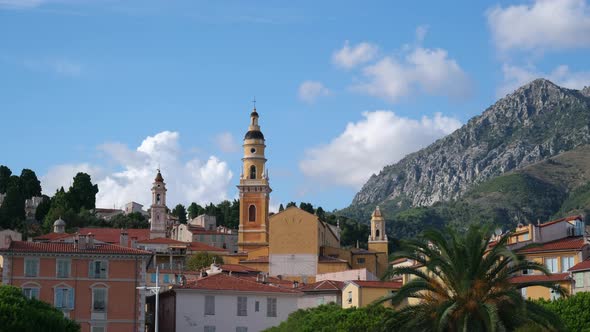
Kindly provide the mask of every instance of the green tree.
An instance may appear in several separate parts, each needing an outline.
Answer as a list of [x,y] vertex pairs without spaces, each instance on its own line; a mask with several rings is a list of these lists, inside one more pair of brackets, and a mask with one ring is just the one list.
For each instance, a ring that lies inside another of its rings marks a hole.
[[310,203],[300,202],[299,208],[312,214],[314,214],[315,211],[312,204]]
[[99,190],[96,184],[93,185],[91,181],[91,177],[88,173],[79,172],[73,179],[72,185],[69,189],[68,194],[69,207],[77,213],[82,209],[90,210],[95,209],[96,195]]
[[149,223],[145,216],[139,212],[134,212],[126,215],[122,214],[117,215],[112,218],[107,222],[106,221],[104,226],[115,228],[141,228],[146,229],[144,228],[149,228]]
[[64,317],[63,313],[59,310],[44,302],[33,299],[27,299],[19,288],[5,285],[0,287],[0,327],[0,332],[22,332],[35,331],[58,332],[75,332],[80,331],[80,326],[74,321]]
[[339,304],[333,303],[312,308],[298,310],[290,314],[288,319],[284,321],[278,326],[270,328],[264,331],[271,332],[345,332],[370,331],[382,331],[382,322],[387,318],[393,315],[393,310],[380,306],[373,306],[365,308],[356,308],[342,309]]
[[35,219],[38,221],[43,221],[45,217],[49,211],[51,207],[51,200],[48,196],[44,195],[42,200],[38,206],[35,212]]
[[204,213],[204,208],[198,204],[194,202],[190,204],[187,210],[188,212],[189,219],[192,219]]
[[279,207],[279,212],[285,211],[284,210],[285,208],[284,207],[282,203],[281,203]]
[[295,204],[297,203],[292,201],[288,203],[287,202],[286,208],[287,208],[294,206],[298,206]]
[[11,177],[12,173],[12,172],[8,167],[4,165],[0,165],[0,194],[5,194],[8,186],[9,178]]
[[36,175],[35,172],[29,169],[23,169],[20,176],[20,185],[22,194],[26,200],[27,199],[37,196],[41,196],[41,184]]
[[201,268],[208,267],[214,262],[218,264],[223,264],[223,260],[222,257],[217,255],[206,252],[199,252],[187,258],[186,264],[186,268],[191,271],[200,270]]
[[568,331],[574,332],[590,332],[590,292],[579,292],[572,296],[567,297],[552,301],[542,300],[535,301],[536,303],[558,315],[564,323]]
[[188,223],[187,222],[187,212],[185,208],[182,204],[177,204],[173,210],[172,209],[172,214],[178,218],[179,219],[179,223],[184,224]]
[[516,254],[507,248],[508,235],[502,236],[490,250],[491,235],[486,230],[473,226],[463,235],[451,229],[425,231],[422,238],[402,241],[401,250],[393,254],[391,259],[406,258],[417,262],[421,267],[399,267],[391,269],[387,277],[402,275],[409,275],[413,278],[401,287],[398,292],[382,300],[398,305],[411,298],[420,299],[418,304],[406,306],[388,321],[389,326],[403,330],[426,331],[509,331],[532,322],[549,329],[562,329],[562,324],[558,316],[534,302],[523,299],[520,289],[524,287],[539,286],[549,287],[563,294],[563,288],[550,283],[538,281],[532,281],[516,285],[509,282],[509,278],[523,270],[537,271],[545,275],[550,274],[542,264],[525,260],[524,255]]
[[22,192],[20,184],[20,177],[12,175],[8,180],[6,194],[2,206],[0,206],[0,227],[15,229],[20,227],[25,219],[25,212],[24,208],[25,204],[25,198]]
[[322,207],[318,207],[315,212],[316,215],[320,220],[325,221],[326,219],[326,214]]

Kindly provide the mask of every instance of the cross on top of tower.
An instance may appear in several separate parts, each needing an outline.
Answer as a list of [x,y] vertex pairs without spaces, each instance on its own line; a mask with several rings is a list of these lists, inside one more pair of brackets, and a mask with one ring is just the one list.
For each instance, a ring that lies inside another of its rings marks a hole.
[[256,110],[256,99],[254,95],[254,99],[252,101],[253,105],[253,109]]

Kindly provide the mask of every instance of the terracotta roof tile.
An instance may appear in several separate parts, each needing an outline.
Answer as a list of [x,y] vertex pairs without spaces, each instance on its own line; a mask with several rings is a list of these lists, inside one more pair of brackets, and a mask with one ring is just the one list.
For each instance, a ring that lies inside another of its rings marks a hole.
[[590,270],[590,258],[587,259],[575,265],[567,271],[571,271],[573,272],[575,271]]
[[96,243],[93,249],[80,249],[75,243],[49,242],[38,242],[16,241],[12,241],[9,248],[0,250],[0,251],[10,253],[61,253],[84,254],[111,254],[134,255],[151,255],[151,253],[146,251],[116,245],[100,243]]
[[[80,228],[78,233],[82,235],[86,235],[90,233],[94,234],[96,240],[108,243],[120,243],[120,237],[121,229],[115,228]],[[142,241],[146,240],[150,238],[150,229],[125,229],[128,235],[128,239],[131,240],[131,238],[136,237],[138,241]]]
[[578,220],[576,219],[583,220],[581,215],[577,215],[575,216],[570,216],[554,220],[543,223],[539,225],[539,227],[543,227],[558,223],[560,222]]
[[72,238],[76,235],[72,234],[66,233],[52,233],[54,232],[50,233],[39,236],[33,238],[34,241],[51,241],[64,240],[68,238]]
[[518,250],[519,253],[530,253],[550,251],[567,250],[581,250],[586,244],[583,237],[579,236],[580,237],[569,237],[549,242],[544,243],[537,246],[528,247],[523,249]]
[[247,266],[236,264],[223,264],[219,267],[224,271],[235,273],[257,273],[261,271],[254,269]]
[[350,282],[355,284],[362,288],[379,288],[398,289],[402,287],[402,282],[398,281],[377,281],[357,280],[353,280],[355,281],[350,281]]
[[560,273],[548,275],[549,276],[543,275],[524,275],[513,277],[509,279],[509,282],[513,283],[517,283],[544,281],[564,281],[569,279],[569,273],[565,272],[567,273]]
[[226,291],[249,292],[276,293],[293,294],[295,295],[302,293],[295,289],[284,288],[261,283],[243,278],[231,276],[224,274],[218,274],[206,277],[190,282],[183,286],[174,286],[173,289],[183,289],[206,290]]
[[137,241],[138,243],[145,244],[160,244],[181,245],[187,246],[190,244],[187,242],[183,242],[168,238],[164,238],[160,237],[161,238],[146,239]]
[[340,281],[326,280],[322,280],[324,281],[320,281],[310,284],[304,285],[298,288],[300,290],[304,292],[325,291],[341,291],[344,287],[344,282]]
[[213,246],[200,242],[190,242],[188,248],[191,251],[199,251],[199,252],[203,251],[212,252],[210,251],[221,252],[227,252],[227,249],[220,248]]

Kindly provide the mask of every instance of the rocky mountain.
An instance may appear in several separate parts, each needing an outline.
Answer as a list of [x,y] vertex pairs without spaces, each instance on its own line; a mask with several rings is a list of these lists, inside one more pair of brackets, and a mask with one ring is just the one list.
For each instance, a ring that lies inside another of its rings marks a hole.
[[439,202],[455,201],[477,185],[509,172],[518,170],[590,143],[590,87],[580,90],[566,89],[544,79],[538,79],[523,86],[500,100],[453,133],[385,168],[377,175],[373,175],[356,195],[349,207],[341,211],[344,215],[352,216],[362,220],[367,219],[368,213],[378,204],[393,212],[398,212],[409,208],[423,206],[427,207]]

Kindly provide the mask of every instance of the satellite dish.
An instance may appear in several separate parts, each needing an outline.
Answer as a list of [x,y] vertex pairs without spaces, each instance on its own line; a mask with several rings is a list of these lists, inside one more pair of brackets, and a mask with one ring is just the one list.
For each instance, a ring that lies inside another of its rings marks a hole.
[[498,236],[502,234],[502,230],[499,226],[498,228],[496,228],[494,232],[496,236],[497,235]]

